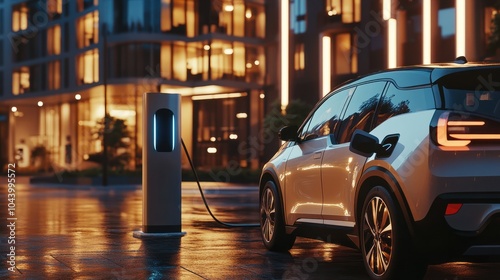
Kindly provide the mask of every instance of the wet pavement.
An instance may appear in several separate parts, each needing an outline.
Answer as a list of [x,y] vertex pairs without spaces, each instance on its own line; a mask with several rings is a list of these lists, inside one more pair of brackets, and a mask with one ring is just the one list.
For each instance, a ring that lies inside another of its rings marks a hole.
[[[268,252],[262,244],[258,228],[229,228],[217,225],[207,213],[194,183],[183,183],[182,200],[182,230],[187,233],[183,238],[160,239],[137,239],[132,236],[133,232],[142,228],[142,191],[140,185],[99,187],[62,185],[33,185],[20,183],[16,185],[15,232],[15,272],[9,271],[8,254],[11,254],[8,224],[8,199],[5,187],[0,194],[0,217],[5,225],[1,227],[0,255],[2,260],[0,278],[29,279],[338,279],[367,279],[360,255],[356,250],[312,240],[298,238],[293,248],[287,254]],[[215,215],[222,221],[233,223],[257,223],[258,193],[256,186],[241,186],[213,183],[204,183],[208,201]],[[452,263],[430,266],[425,279],[499,279],[500,263]],[[5,183],[6,177],[0,178]]]

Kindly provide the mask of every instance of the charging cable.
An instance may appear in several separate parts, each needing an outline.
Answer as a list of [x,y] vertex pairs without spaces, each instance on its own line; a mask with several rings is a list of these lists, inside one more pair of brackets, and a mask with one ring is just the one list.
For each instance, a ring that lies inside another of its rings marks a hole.
[[201,187],[200,182],[197,171],[196,170],[189,154],[185,144],[182,138],[181,137],[181,142],[184,150],[188,159],[190,165],[195,177],[197,184],[199,190],[203,201],[206,208],[211,217],[218,223],[221,225],[228,227],[258,227],[261,225],[259,224],[238,224],[222,222],[223,221],[218,220],[212,212],[206,200],[205,196]]

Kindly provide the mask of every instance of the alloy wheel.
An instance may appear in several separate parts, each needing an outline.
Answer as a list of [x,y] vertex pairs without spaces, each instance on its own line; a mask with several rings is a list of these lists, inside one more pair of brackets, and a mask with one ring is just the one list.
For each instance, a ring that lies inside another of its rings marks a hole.
[[261,216],[261,227],[262,235],[266,242],[271,242],[275,232],[276,218],[276,213],[275,198],[273,193],[270,188],[266,188],[261,198],[261,206],[260,210]]
[[392,224],[390,212],[386,204],[381,197],[375,196],[368,203],[364,212],[362,231],[363,235],[364,256],[371,271],[376,275],[381,276],[386,272],[389,266],[391,259],[393,248]]

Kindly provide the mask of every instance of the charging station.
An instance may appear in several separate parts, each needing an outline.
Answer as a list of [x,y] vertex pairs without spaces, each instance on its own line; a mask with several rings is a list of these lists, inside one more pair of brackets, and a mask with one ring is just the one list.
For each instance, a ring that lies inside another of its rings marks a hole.
[[142,172],[143,198],[143,231],[134,231],[133,236],[138,238],[149,237],[173,237],[186,235],[181,230],[181,184],[182,180],[181,169],[181,162],[180,109],[180,94],[153,93],[143,93],[143,168]]

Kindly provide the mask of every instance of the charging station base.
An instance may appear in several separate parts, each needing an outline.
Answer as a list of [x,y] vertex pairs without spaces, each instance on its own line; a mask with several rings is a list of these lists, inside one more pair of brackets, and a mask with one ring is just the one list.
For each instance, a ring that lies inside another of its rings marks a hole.
[[187,234],[185,233],[187,232],[182,232],[162,233],[145,233],[142,231],[134,231],[133,233],[133,237],[140,239],[159,238],[173,238],[182,237]]

